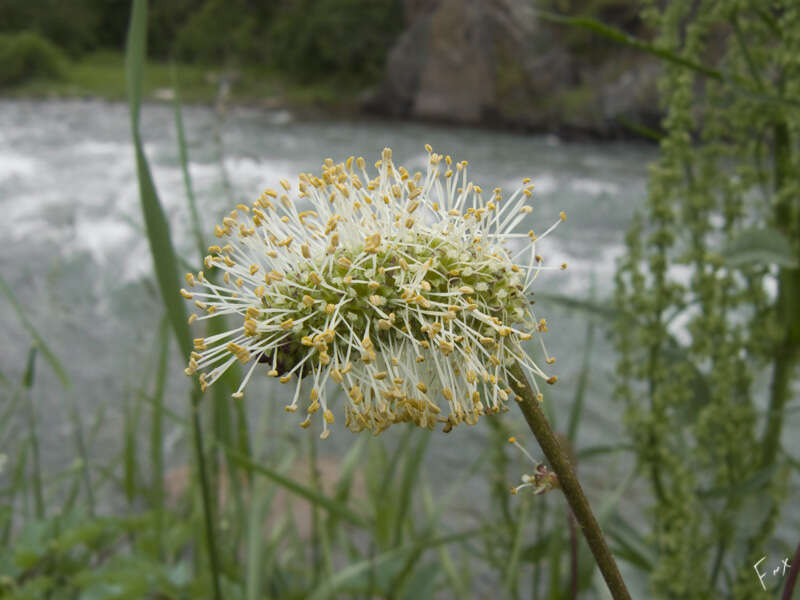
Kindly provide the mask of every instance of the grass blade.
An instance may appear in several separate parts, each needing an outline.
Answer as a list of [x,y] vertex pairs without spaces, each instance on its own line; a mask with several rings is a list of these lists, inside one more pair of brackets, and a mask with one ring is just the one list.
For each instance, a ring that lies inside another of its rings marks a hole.
[[171,70],[174,95],[173,105],[180,162],[192,226],[192,231],[197,247],[199,260],[202,260],[206,252],[206,246],[203,234],[202,225],[197,207],[196,200],[189,170],[189,163],[186,139],[182,116],[181,105],[177,73],[177,68],[174,63]]
[[[354,525],[364,528],[369,526],[369,522],[342,503],[322,494],[317,493],[313,489],[298,483],[276,471],[272,470],[257,463],[232,448],[226,446],[222,441],[211,438],[210,443],[224,451],[229,452],[233,460],[243,467],[251,469],[255,473],[270,479],[288,491],[322,507],[335,514]],[[184,427],[191,426],[188,421],[164,406],[163,411],[165,416]]]
[[159,342],[158,359],[154,391],[152,396],[153,404],[153,411],[151,425],[150,451],[152,475],[152,503],[156,512],[156,518],[158,525],[158,532],[159,556],[163,558],[164,549],[163,526],[165,503],[164,475],[163,436],[163,418],[164,396],[169,358],[169,326],[166,316],[162,320],[159,329]]
[[[134,0],[131,15],[126,48],[126,70],[132,134],[136,159],[141,205],[160,293],[181,352],[187,362],[191,351],[191,339],[182,298],[178,295],[179,283],[176,256],[170,234],[169,225],[160,203],[144,151],[139,128],[144,69],[146,57],[147,15],[147,0]],[[206,533],[206,545],[214,590],[214,598],[218,600],[222,598],[210,495],[206,470],[202,428],[199,413],[200,392],[195,380],[191,396],[193,436],[201,490]]]
[[[567,437],[570,443],[570,446],[575,447],[576,436],[583,410],[585,395],[590,372],[591,355],[594,341],[595,323],[590,319],[587,326],[587,331],[583,348],[582,365],[577,384],[575,395],[568,420]],[[594,301],[593,294],[594,285],[592,285],[592,301]]]
[[335,595],[336,591],[362,577],[378,567],[405,556],[421,555],[424,550],[431,549],[447,544],[468,539],[487,532],[488,527],[483,527],[432,539],[423,539],[417,543],[408,545],[379,554],[370,559],[353,564],[341,570],[329,580],[325,581],[309,596],[309,600],[321,600]]
[[29,351],[27,363],[23,378],[22,384],[27,397],[30,441],[32,455],[33,483],[35,506],[35,511],[37,518],[42,519],[45,515],[45,509],[42,488],[42,481],[40,459],[40,450],[37,426],[37,418],[32,390],[35,374],[36,346],[32,346]]
[[0,275],[0,288],[12,306],[23,326],[33,339],[37,349],[42,355],[53,370],[60,381],[68,398],[66,409],[72,422],[77,450],[83,465],[83,475],[89,512],[93,515],[95,503],[89,468],[90,465],[84,437],[82,420],[78,409],[72,381],[66,369],[46,343],[26,315],[21,304],[5,280]]
[[402,544],[403,524],[405,524],[406,514],[412,501],[412,492],[415,488],[415,482],[418,477],[424,456],[431,438],[430,432],[423,430],[418,434],[419,440],[412,453],[406,457],[400,488],[400,496],[397,514],[395,516],[394,539],[394,546]]
[[61,382],[63,389],[72,389],[72,381],[64,367],[40,335],[25,313],[22,306],[10,287],[2,276],[0,276],[0,288],[11,305],[24,328],[33,339],[38,349],[55,373]]

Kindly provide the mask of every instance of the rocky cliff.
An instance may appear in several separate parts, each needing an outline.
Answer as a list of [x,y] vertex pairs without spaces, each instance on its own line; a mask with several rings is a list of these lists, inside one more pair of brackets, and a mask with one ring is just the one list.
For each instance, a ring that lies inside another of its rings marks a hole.
[[659,118],[656,84],[660,66],[647,56],[582,32],[576,32],[568,27],[541,20],[529,0],[405,0],[406,28],[390,51],[382,83],[365,101],[365,109],[382,115],[480,125],[507,126],[566,134],[584,134],[608,137],[630,134],[638,126],[656,126]]

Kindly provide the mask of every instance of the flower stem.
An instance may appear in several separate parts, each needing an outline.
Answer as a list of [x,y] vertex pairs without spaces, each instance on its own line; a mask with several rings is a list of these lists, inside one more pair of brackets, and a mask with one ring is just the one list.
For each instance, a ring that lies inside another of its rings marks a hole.
[[791,600],[793,596],[794,591],[800,571],[800,544],[799,544],[790,564],[790,569],[782,596],[782,600]]
[[202,428],[199,411],[200,394],[198,389],[194,389],[191,394],[191,401],[193,435],[201,495],[202,506],[206,535],[207,550],[215,600],[223,600],[220,585],[218,557],[212,512],[211,498],[206,468],[205,454]]
[[631,598],[597,521],[584,494],[565,452],[561,447],[539,405],[536,395],[519,364],[514,364],[509,371],[522,385],[517,389],[518,403],[552,470],[558,478],[559,485],[565,496],[575,518],[580,527],[614,600],[627,600]]

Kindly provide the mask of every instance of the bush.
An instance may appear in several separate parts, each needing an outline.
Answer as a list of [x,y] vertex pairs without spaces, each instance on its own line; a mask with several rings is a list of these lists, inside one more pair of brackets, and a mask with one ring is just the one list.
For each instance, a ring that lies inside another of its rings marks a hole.
[[314,2],[295,0],[284,7],[276,17],[270,29],[268,38],[273,61],[280,70],[303,82],[322,77],[336,78],[340,81],[361,83],[375,81],[382,72],[387,52],[403,28],[402,7],[398,1],[374,2],[367,0],[321,0]]
[[[186,23],[179,31],[176,42],[177,55],[183,60],[205,64],[225,64],[233,61],[249,63],[263,63],[267,55],[267,45],[264,32],[268,26],[272,9],[270,3],[263,3],[252,0],[207,0],[200,8],[188,15]],[[153,24],[158,26],[158,20]]]
[[97,47],[98,34],[104,31],[101,16],[122,9],[126,24],[129,2],[124,0],[70,0],[66,2],[62,0],[1,0],[0,5],[0,33],[9,34],[16,34],[23,31],[31,31],[39,34],[54,43],[70,56],[74,58]]
[[37,34],[30,32],[23,32],[16,34],[0,34],[0,87],[18,84],[30,79],[39,78],[59,79],[63,77],[64,73],[66,58],[62,50]]

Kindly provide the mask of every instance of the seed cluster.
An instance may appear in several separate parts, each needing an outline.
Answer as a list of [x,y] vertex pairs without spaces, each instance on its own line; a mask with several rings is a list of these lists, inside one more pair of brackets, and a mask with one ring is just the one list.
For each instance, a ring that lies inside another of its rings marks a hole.
[[[258,363],[266,363],[268,374],[296,387],[287,411],[296,411],[303,386],[311,387],[303,427],[322,409],[324,439],[334,418],[325,393],[329,378],[346,391],[346,424],[353,432],[367,429],[377,434],[396,422],[411,422],[430,429],[440,422],[446,431],[463,422],[474,425],[480,416],[501,410],[513,392],[506,365],[518,361],[528,373],[552,382],[523,349],[522,342],[547,329],[544,320],[536,321],[525,295],[539,271],[547,268],[534,248],[538,239],[535,233],[515,234],[510,231],[533,209],[525,203],[531,195],[530,180],[506,202],[499,187],[485,202],[480,187],[466,181],[466,162],[456,163],[428,148],[429,160],[426,176],[395,167],[387,148],[376,165],[378,176],[370,179],[362,158],[339,164],[326,160],[320,177],[301,174],[297,204],[310,203],[310,210],[299,210],[289,196],[269,189],[252,206],[240,205],[214,231],[229,243],[211,247],[205,266],[222,270],[222,284],[211,283],[202,272],[187,275],[188,285],[203,284],[206,292],[181,292],[207,314],[236,314],[242,326],[212,337],[196,339],[187,374],[199,371],[203,390],[237,360],[251,366],[235,396],[239,397]],[[515,265],[508,242],[515,237],[526,238],[527,265]],[[288,182],[281,181],[284,191],[292,191]]]

